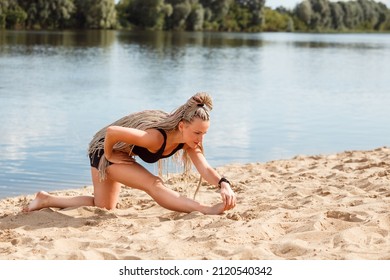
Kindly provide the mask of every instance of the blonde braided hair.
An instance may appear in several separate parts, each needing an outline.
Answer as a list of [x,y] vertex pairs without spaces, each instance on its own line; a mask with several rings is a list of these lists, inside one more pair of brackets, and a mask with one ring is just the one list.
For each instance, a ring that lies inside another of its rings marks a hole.
[[[110,126],[119,126],[146,130],[151,128],[162,129],[167,132],[178,130],[178,126],[181,121],[191,123],[195,118],[199,118],[204,121],[210,121],[210,112],[213,107],[212,99],[210,95],[204,92],[197,93],[187,100],[187,102],[179,107],[170,114],[160,110],[146,110],[130,114],[99,130],[94,136],[89,145],[88,153],[93,155],[99,150],[104,149],[104,140],[107,128]],[[192,167],[192,163],[186,151],[182,149],[183,174],[188,175]],[[106,169],[109,164],[105,157],[101,157],[98,168],[100,180],[106,180]],[[122,142],[114,144],[114,149],[118,151],[125,152],[131,155],[134,145]],[[162,174],[162,168],[161,161],[159,161],[159,173]],[[196,195],[201,183],[201,177],[195,194]],[[203,153],[203,146],[200,147]]]

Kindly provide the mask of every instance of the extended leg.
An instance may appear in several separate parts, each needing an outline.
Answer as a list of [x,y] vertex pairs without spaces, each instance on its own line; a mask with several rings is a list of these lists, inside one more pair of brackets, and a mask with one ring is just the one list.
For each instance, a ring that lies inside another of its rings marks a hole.
[[223,212],[224,206],[223,202],[212,207],[204,205],[192,199],[182,196],[178,193],[164,186],[162,180],[158,177],[152,174],[143,167],[137,163],[129,165],[121,164],[114,164],[108,167],[108,175],[110,179],[121,183],[124,185],[142,190],[149,194],[159,205],[170,210],[189,213],[187,212],[199,211],[205,214],[219,214]]

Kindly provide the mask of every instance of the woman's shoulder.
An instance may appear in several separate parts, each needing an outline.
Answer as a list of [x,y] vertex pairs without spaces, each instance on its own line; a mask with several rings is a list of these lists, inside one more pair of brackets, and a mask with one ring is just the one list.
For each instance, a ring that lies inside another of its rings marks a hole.
[[146,128],[144,137],[145,143],[148,149],[154,150],[158,150],[161,146],[166,140],[166,136],[165,132],[164,135],[159,129],[155,128],[149,128],[151,129],[147,129]]
[[166,133],[163,129],[155,128],[149,128],[144,131],[151,136],[157,136],[155,137],[162,136],[164,139],[164,135],[166,135]]

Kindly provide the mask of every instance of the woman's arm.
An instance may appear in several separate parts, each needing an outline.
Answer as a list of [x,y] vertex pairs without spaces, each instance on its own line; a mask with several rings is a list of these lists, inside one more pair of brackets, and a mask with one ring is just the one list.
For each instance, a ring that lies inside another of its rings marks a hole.
[[154,129],[150,129],[145,131],[137,129],[118,126],[109,126],[106,131],[104,146],[104,152],[106,159],[114,163],[115,163],[114,158],[118,158],[118,153],[114,149],[114,145],[119,142],[122,142],[139,146],[144,147],[150,150],[158,150],[164,140],[162,135],[158,131]]
[[202,177],[209,183],[216,186],[220,187],[221,191],[221,196],[225,205],[225,210],[233,209],[236,205],[236,196],[234,192],[231,188],[230,183],[224,181],[220,182],[222,176],[220,176],[216,170],[209,165],[200,148],[192,149],[188,147],[186,150],[196,168]]

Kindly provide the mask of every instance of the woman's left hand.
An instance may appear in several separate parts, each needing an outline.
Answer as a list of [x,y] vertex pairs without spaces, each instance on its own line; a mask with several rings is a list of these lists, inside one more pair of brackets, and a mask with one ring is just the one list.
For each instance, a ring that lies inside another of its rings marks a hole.
[[223,201],[225,205],[224,211],[232,209],[236,206],[236,196],[234,192],[231,188],[230,184],[226,182],[222,182],[221,184],[221,188],[220,193]]

